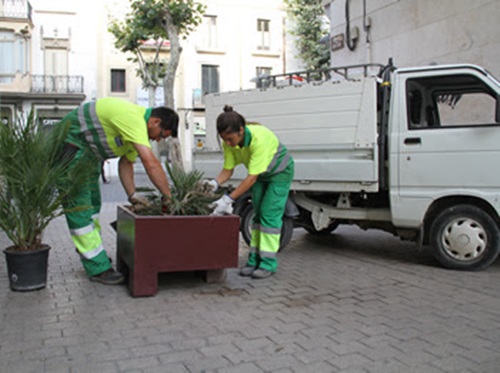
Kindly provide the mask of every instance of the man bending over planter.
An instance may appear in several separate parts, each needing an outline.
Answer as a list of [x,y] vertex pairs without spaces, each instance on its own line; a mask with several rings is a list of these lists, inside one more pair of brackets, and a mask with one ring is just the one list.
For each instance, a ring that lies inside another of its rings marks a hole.
[[90,280],[110,285],[121,284],[124,280],[124,276],[113,269],[103,246],[100,233],[101,229],[98,218],[101,206],[101,199],[99,183],[102,161],[119,156],[119,177],[131,204],[147,204],[148,200],[136,192],[133,165],[138,155],[151,181],[165,197],[171,195],[166,175],[159,161],[152,151],[150,140],[158,141],[170,136],[177,137],[178,124],[179,118],[176,112],[166,107],[146,108],[115,98],[103,98],[96,101],[83,104],[62,119],[70,123],[64,153],[64,157],[72,157],[73,161],[84,158],[93,165],[87,181],[77,194],[71,196],[64,204],[65,208],[89,206],[66,214],[66,218],[72,239],[81,257],[83,266]]

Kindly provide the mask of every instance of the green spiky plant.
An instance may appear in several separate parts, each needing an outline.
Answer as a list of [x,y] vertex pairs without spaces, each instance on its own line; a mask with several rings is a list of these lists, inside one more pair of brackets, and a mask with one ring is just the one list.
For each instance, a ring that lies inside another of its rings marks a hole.
[[[171,181],[171,197],[162,203],[160,195],[150,189],[140,189],[146,191],[151,204],[148,206],[138,206],[134,207],[134,212],[139,215],[209,215],[213,209],[210,205],[222,196],[223,191],[214,193],[210,188],[202,183],[203,176],[203,172],[198,170],[194,170],[187,172],[177,165],[170,166],[167,161],[166,168]],[[163,204],[166,208],[166,212],[162,211]]]
[[18,117],[15,121],[0,125],[0,227],[12,242],[14,246],[9,250],[22,251],[31,251],[43,248],[42,237],[44,231],[52,220],[64,213],[61,206],[64,199],[79,188],[87,179],[89,165],[84,161],[71,164],[70,158],[61,156],[69,125],[61,122],[50,129],[44,126],[31,113],[26,117]]

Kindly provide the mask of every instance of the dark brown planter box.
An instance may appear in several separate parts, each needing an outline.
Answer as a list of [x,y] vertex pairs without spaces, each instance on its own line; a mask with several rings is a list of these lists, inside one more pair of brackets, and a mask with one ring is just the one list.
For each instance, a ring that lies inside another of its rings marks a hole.
[[219,280],[225,278],[225,268],[238,267],[239,228],[240,224],[238,215],[224,216],[139,216],[122,206],[118,206],[117,213],[117,269],[122,272],[128,274],[128,286],[132,297],[156,295],[158,288],[158,274],[163,272],[202,271],[206,281]]

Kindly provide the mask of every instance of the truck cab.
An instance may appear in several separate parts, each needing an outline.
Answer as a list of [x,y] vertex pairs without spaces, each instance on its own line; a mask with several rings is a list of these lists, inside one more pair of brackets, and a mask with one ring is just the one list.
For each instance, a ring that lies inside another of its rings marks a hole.
[[[500,162],[499,82],[483,69],[473,65],[451,65],[420,68],[397,69],[393,74],[388,136],[388,154],[389,184],[392,225],[402,228],[412,228],[421,230],[426,243],[431,243],[439,261],[446,266],[456,268],[469,268],[482,267],[481,261],[488,263],[488,251],[499,251],[487,248],[492,245],[499,246],[495,234],[487,232],[497,230],[500,207],[500,174],[497,170]],[[492,252],[491,261],[496,257]]]

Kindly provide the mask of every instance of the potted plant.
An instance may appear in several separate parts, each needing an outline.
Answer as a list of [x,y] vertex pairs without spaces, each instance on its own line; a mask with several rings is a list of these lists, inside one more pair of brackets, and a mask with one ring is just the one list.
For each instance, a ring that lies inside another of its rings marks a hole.
[[[151,195],[152,206],[141,208],[118,206],[117,219],[117,267],[119,271],[128,274],[128,286],[132,296],[151,296],[157,293],[158,274],[164,272],[199,271],[207,282],[222,280],[225,276],[225,269],[238,266],[239,228],[240,223],[238,215],[222,216],[210,216],[212,202],[220,197],[201,183],[203,173],[196,170],[186,172],[177,167],[171,168],[167,163],[167,171],[170,177],[172,197],[163,203],[159,195]],[[162,212],[163,204],[166,209],[166,213]]]
[[61,202],[86,179],[88,166],[81,162],[71,165],[70,158],[63,156],[64,141],[69,127],[61,122],[51,129],[45,127],[31,113],[26,117],[19,117],[14,121],[0,126],[0,227],[13,244],[4,250],[11,290],[26,291],[45,288],[47,280],[48,254],[51,247],[43,243],[43,232],[51,221],[63,213]]

